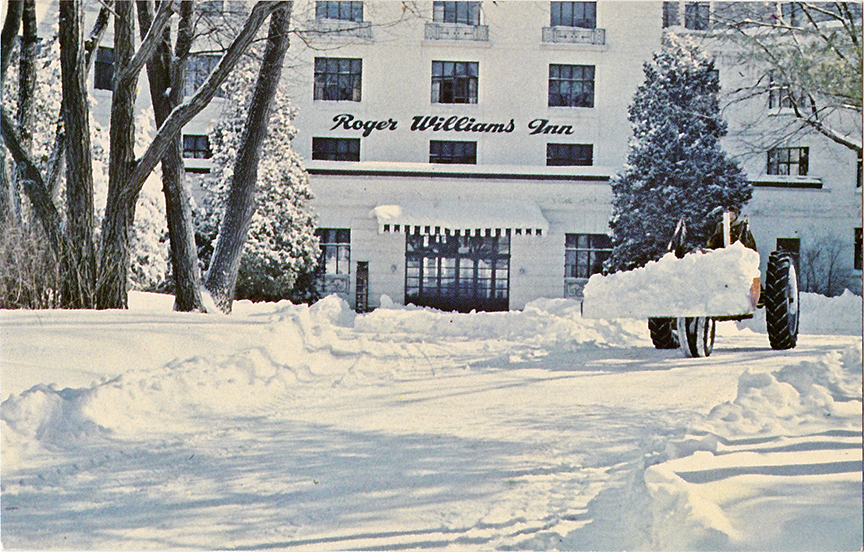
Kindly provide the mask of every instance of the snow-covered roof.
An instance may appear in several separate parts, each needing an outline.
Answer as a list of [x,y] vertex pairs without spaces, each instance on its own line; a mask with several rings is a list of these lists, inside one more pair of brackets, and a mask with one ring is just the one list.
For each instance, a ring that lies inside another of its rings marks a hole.
[[468,201],[457,199],[439,199],[435,200],[413,200],[396,204],[386,204],[377,206],[369,215],[377,218],[379,233],[394,232],[417,232],[427,234],[442,233],[446,230],[472,235],[480,235],[504,233],[508,230],[531,235],[542,235],[548,232],[549,225],[538,206],[531,201],[508,199],[496,199],[480,201]]

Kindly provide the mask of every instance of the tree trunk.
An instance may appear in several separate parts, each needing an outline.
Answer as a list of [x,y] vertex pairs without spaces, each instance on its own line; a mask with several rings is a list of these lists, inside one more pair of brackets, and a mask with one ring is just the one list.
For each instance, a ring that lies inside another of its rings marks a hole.
[[248,113],[244,135],[235,164],[227,202],[214,252],[206,278],[205,285],[217,305],[223,312],[230,313],[243,250],[255,207],[255,192],[260,154],[267,131],[272,106],[281,76],[282,65],[289,43],[289,29],[291,8],[290,4],[272,12],[265,52]]
[[61,52],[61,66],[63,101],[61,108],[65,131],[68,156],[66,168],[67,234],[69,248],[61,256],[61,304],[67,308],[92,308],[94,304],[96,261],[94,246],[94,220],[92,158],[90,143],[89,112],[86,83],[86,72],[81,53],[83,10],[80,0],[60,1],[59,35]]
[[137,75],[128,70],[135,54],[133,3],[120,1],[115,3],[114,38],[114,69],[109,138],[110,145],[108,193],[102,235],[102,248],[100,270],[97,286],[97,308],[102,309],[114,308],[127,309],[127,274],[130,261],[131,238],[137,194],[129,194],[128,183],[135,161],[134,153],[135,127],[134,123]]
[[[200,290],[200,275],[190,203],[190,195],[185,179],[185,169],[182,156],[181,134],[177,134],[162,159],[162,177],[170,244],[172,269],[175,286],[175,297],[174,310],[205,312]],[[160,127],[170,114],[183,100],[185,75],[185,62],[191,45],[193,6],[192,1],[184,1],[181,7],[181,19],[178,30],[178,48],[176,59],[171,53],[170,30],[166,30],[156,52],[147,65],[147,71],[156,124]],[[146,0],[140,0],[138,4],[139,32],[143,36],[152,23],[151,3]]]
[[108,200],[103,224],[101,265],[97,286],[97,308],[125,308],[127,304],[127,274],[130,256],[130,239],[137,198],[146,179],[180,133],[183,126],[204,109],[253,39],[262,22],[271,13],[288,3],[262,0],[256,3],[242,28],[208,79],[192,98],[172,110],[141,158],[136,161],[132,154],[133,141],[129,136],[133,129],[135,84],[140,70],[149,59],[161,39],[173,4],[166,1],[162,3],[150,28],[137,53],[131,56],[132,12],[134,5],[130,2],[115,2],[115,68],[111,123],[111,145]]

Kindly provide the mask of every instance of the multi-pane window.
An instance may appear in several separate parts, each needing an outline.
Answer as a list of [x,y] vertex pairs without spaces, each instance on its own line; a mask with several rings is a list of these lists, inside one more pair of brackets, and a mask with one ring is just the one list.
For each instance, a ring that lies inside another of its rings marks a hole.
[[594,107],[594,88],[595,66],[549,64],[549,85],[548,92],[549,106],[584,107]]
[[666,28],[680,25],[679,1],[663,1],[663,10],[662,14],[663,20],[663,27]]
[[432,61],[432,103],[465,104],[472,104],[477,103],[478,89],[478,78],[479,66],[478,62]]
[[505,235],[493,236],[473,236],[446,234],[426,235],[422,233],[406,236],[406,275],[405,290],[406,302],[448,310],[467,312],[473,309],[490,311],[507,309],[509,305],[509,281],[510,237]]
[[113,48],[101,47],[98,48],[94,67],[94,88],[104,90],[113,90],[113,71],[114,73],[113,63],[114,59]]
[[862,227],[856,227],[854,231],[854,256],[855,254],[854,263],[854,270],[862,270]]
[[685,2],[685,28],[692,30],[707,30],[709,27],[709,18],[710,6],[709,2]]
[[329,19],[359,22],[363,21],[363,1],[316,1],[316,19]]
[[858,154],[857,160],[856,183],[856,188],[862,188],[862,180],[864,180],[864,171],[862,171],[862,154],[860,151]]
[[551,26],[559,26],[585,28],[592,29],[596,27],[596,2],[565,2],[553,1],[551,4]]
[[183,157],[187,158],[206,159],[211,157],[212,153],[210,149],[208,136],[204,135],[183,135]]
[[592,275],[601,272],[604,261],[610,256],[612,250],[611,237],[605,234],[565,234],[565,278],[588,278]]
[[329,275],[348,274],[350,271],[350,243],[351,233],[350,229],[324,228],[320,228],[315,231],[316,236],[318,236],[320,245],[321,255],[319,262],[319,268],[325,274]]
[[[221,56],[213,55],[192,54],[187,60],[186,67],[185,90],[185,97],[191,97],[204,84],[211,73],[218,64]],[[221,91],[216,96],[222,97]]]
[[323,58],[315,57],[314,80],[314,99],[329,101],[350,101],[359,102],[361,98],[362,64],[362,59],[350,58]]
[[449,164],[476,164],[477,152],[477,143],[466,141],[436,141],[430,141],[430,155],[429,159],[430,163]]
[[480,25],[480,2],[474,1],[435,1],[433,4],[433,21],[440,23],[457,23],[475,26]]
[[547,147],[546,166],[591,166],[593,163],[593,145],[589,144],[557,144],[549,143]]
[[768,151],[767,174],[772,175],[791,175],[804,176],[808,174],[809,164],[809,147],[785,147],[783,148],[774,148]]
[[342,138],[314,137],[312,147],[312,159],[317,160],[340,161],[360,161],[360,138]]
[[776,243],[776,250],[790,253],[793,257],[793,261],[796,267],[800,266],[799,262],[800,256],[800,238],[777,238]]

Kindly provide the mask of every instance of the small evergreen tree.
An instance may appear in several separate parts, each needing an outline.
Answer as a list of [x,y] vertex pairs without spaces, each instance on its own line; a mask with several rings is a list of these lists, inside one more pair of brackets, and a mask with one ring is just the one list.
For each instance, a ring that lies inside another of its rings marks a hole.
[[[280,87],[276,94],[267,136],[262,148],[256,192],[256,208],[243,252],[234,296],[238,299],[265,300],[296,299],[295,289],[303,275],[314,270],[319,252],[317,238],[314,234],[316,219],[308,204],[312,197],[308,184],[308,176],[298,155],[290,145],[297,131],[291,124],[294,112],[284,88]],[[207,193],[202,205],[194,210],[199,258],[206,269],[213,254],[220,222],[224,211],[231,179],[257,74],[257,65],[252,56],[247,56],[237,67],[224,85],[226,102],[222,115],[209,134],[213,151],[214,173],[201,184]]]
[[718,103],[719,77],[712,61],[688,39],[667,34],[661,51],[653,55],[653,61],[644,63],[645,81],[637,90],[628,115],[634,131],[623,172],[612,179],[613,212],[610,224],[613,235],[613,250],[605,268],[610,271],[630,270],[660,257],[666,252],[679,219],[684,218],[687,230],[685,246],[689,249],[704,246],[719,219],[722,208],[741,207],[751,198],[752,189],[739,165],[721,150],[720,140],[727,132],[726,123],[722,120]]

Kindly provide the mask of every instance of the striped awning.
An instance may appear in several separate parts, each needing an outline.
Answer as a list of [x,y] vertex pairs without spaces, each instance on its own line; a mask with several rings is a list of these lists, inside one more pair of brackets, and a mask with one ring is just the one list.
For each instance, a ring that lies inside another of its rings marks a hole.
[[534,235],[541,236],[548,232],[548,222],[537,205],[531,201],[502,199],[486,200],[461,200],[457,198],[436,200],[417,200],[377,206],[371,213],[377,220],[379,233],[398,232],[412,234],[449,234],[474,236],[517,235]]

